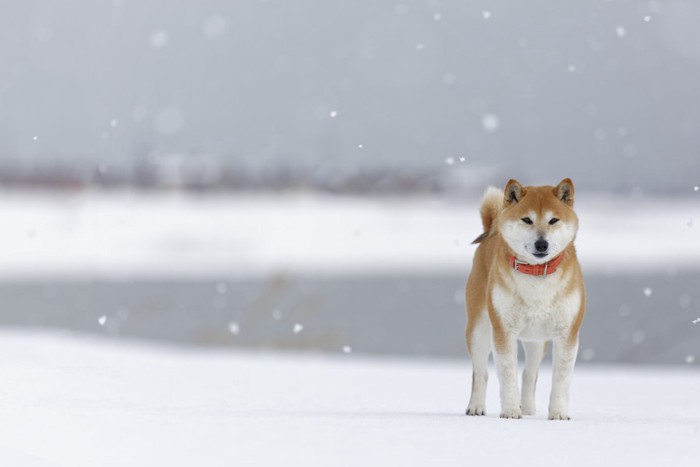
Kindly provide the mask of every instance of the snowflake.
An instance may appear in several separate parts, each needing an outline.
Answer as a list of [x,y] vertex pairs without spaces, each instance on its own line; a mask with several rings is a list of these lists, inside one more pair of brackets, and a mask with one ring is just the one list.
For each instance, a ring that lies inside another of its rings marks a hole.
[[490,113],[483,116],[481,121],[483,129],[488,132],[495,132],[500,126],[500,120],[498,116]]

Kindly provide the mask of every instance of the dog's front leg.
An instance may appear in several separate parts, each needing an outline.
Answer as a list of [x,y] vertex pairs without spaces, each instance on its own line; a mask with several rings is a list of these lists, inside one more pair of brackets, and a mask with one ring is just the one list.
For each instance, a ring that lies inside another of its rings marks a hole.
[[517,372],[517,339],[515,334],[508,334],[497,332],[500,330],[494,329],[493,344],[494,356],[500,387],[501,411],[500,417],[518,419],[522,418],[522,412],[519,403],[519,396]]
[[549,420],[569,420],[568,411],[570,384],[578,349],[578,335],[572,339],[567,336],[563,336],[553,339],[553,377],[549,408]]

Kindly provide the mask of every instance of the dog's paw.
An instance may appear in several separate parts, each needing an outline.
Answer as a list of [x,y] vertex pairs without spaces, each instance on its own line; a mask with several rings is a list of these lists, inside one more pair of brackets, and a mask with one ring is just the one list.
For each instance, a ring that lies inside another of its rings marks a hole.
[[519,408],[505,409],[501,410],[500,418],[509,419],[521,419],[522,417],[522,410],[518,407]]
[[481,416],[485,415],[486,411],[485,410],[485,406],[481,405],[470,405],[466,410],[466,415],[473,416]]
[[536,409],[534,404],[523,404],[522,407],[522,414],[525,415],[535,415],[536,413]]
[[571,419],[569,415],[565,413],[561,412],[550,412],[548,418],[550,420],[562,420],[567,421]]

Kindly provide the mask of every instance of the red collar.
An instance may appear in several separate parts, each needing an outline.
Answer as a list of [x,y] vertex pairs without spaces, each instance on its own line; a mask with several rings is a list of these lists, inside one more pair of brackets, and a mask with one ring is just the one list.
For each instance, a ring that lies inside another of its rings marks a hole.
[[533,265],[519,261],[515,256],[511,256],[510,264],[513,269],[521,273],[530,275],[541,276],[545,276],[554,273],[565,255],[561,254],[546,263]]

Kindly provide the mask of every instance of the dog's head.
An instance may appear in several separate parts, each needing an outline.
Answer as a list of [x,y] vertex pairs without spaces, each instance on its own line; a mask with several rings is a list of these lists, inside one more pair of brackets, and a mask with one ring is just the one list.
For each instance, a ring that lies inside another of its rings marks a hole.
[[504,207],[499,218],[499,231],[508,245],[519,258],[533,264],[541,264],[555,258],[574,240],[578,229],[578,219],[573,209],[574,197],[574,185],[568,177],[555,186],[524,187],[513,178],[507,183],[504,193]]

